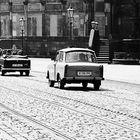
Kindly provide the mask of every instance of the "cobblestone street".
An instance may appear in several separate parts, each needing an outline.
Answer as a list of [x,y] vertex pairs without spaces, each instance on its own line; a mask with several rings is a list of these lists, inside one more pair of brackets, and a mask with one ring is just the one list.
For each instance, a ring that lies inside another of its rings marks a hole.
[[0,0],[0,140],[140,140],[140,0]]
[[140,88],[138,84],[126,83],[117,81],[107,80],[103,81],[101,87],[99,91],[94,90],[93,85],[89,85],[85,91],[80,84],[68,84],[64,90],[59,90],[57,83],[56,83],[54,88],[49,87],[47,82],[45,70],[46,70],[47,64],[50,60],[42,59],[32,59],[32,69],[31,73],[29,77],[25,76],[20,76],[19,73],[8,73],[4,76],[1,76],[0,81],[0,139],[3,140],[140,140]]

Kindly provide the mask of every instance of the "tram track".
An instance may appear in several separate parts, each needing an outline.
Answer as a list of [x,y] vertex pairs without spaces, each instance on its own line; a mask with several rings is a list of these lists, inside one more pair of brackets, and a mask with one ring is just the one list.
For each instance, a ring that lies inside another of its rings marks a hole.
[[[123,98],[110,95],[107,95],[100,93],[97,94],[99,95],[106,97],[113,98],[119,100],[123,100],[131,102],[140,103],[140,102],[132,99]],[[44,83],[48,84],[46,83],[48,83],[47,79],[46,82],[39,80],[33,79],[25,78],[23,78],[27,80],[34,81]],[[45,74],[45,72],[33,71],[32,72]],[[96,93],[93,92],[92,94],[96,94]],[[82,89],[82,88],[81,87],[81,89]]]
[[0,102],[0,107],[1,107],[7,110],[8,111],[12,112],[11,113],[21,117],[29,121],[33,122],[33,123],[45,128],[45,129],[49,129],[47,130],[54,132],[57,136],[61,136],[60,137],[65,139],[66,140],[75,140],[75,139],[69,136],[67,136],[67,135],[62,133],[57,130],[56,130],[53,128],[52,128],[49,126],[40,122],[41,121],[38,121],[24,114],[10,108],[1,103]]
[[[140,131],[138,130],[136,130],[125,125],[120,124],[116,122],[109,120],[101,118],[102,117],[94,116],[93,114],[80,111],[80,110],[75,109],[71,107],[69,107],[65,105],[55,101],[51,101],[46,99],[44,99],[31,95],[27,94],[24,92],[19,91],[9,88],[2,86],[0,86],[6,89],[15,92],[13,93],[18,93],[19,95],[19,93],[26,96],[31,97],[37,100],[44,102],[49,102],[47,103],[52,104],[56,106],[59,106],[68,110],[70,110],[81,114],[92,118],[100,120],[107,123],[112,124],[114,125],[128,130],[131,131],[138,133],[140,133]],[[89,105],[95,108],[101,109],[103,109],[98,106]],[[81,101],[73,100],[76,102],[82,103],[81,102]],[[113,113],[115,113],[110,110],[105,110]],[[83,104],[87,105],[86,106],[90,104],[81,103]],[[69,99],[67,100],[71,100],[73,99]],[[11,111],[13,110],[12,108]]]
[[[88,105],[88,106],[92,106],[92,107],[96,108],[110,112],[120,115],[128,116],[130,118],[140,120],[140,118],[137,116],[131,115],[133,114],[128,114],[125,112],[113,110],[109,108],[101,107],[97,105],[93,104],[90,103],[82,100],[83,101],[79,100],[74,99],[76,98],[71,98],[64,96],[57,95],[52,93],[46,92],[42,90],[35,89],[36,91],[44,93],[44,92],[51,95],[56,96],[61,99],[63,98],[64,99],[69,101],[69,100],[77,102]],[[119,100],[123,100],[134,103],[140,104],[140,102],[139,102],[135,100],[123,98],[111,96],[112,95],[105,95],[102,93],[98,93],[98,97],[99,95],[102,96],[112,98]],[[42,82],[41,80],[31,79],[23,77],[21,77],[27,80],[38,82]],[[31,90],[35,90],[34,89],[30,87]],[[38,73],[44,73],[42,72],[36,72]],[[46,82],[42,81],[44,82],[42,83],[48,83]],[[93,92],[92,94],[97,94]],[[25,88],[27,87],[25,86],[24,86]],[[33,71],[35,72],[37,71]],[[23,88],[23,85],[22,86]]]
[[[140,120],[140,118],[136,117],[137,116],[129,115],[127,114],[122,112],[116,111],[111,110],[108,108],[101,107],[90,103],[82,100],[81,102],[81,100],[77,100],[74,98],[70,98],[65,96],[53,94],[54,93],[50,93],[46,91],[46,92],[42,90],[36,89],[35,88],[36,91],[49,94],[55,96],[59,97],[60,98],[67,99],[65,100],[70,100],[81,103],[91,106],[102,109],[103,110],[109,111],[115,113],[122,115],[123,115],[127,116],[131,118],[135,118],[139,120]],[[109,95],[105,95],[101,93],[98,93],[98,97],[100,95],[106,97],[113,98],[119,100],[125,100],[126,101],[140,104],[140,102],[139,102],[135,100],[123,98],[116,97]],[[42,82],[39,80],[25,78],[24,79],[37,82]],[[23,88],[24,86],[26,89],[27,86],[19,85]],[[30,87],[31,90],[33,90],[35,89]],[[92,94],[97,94],[93,92]],[[46,83],[48,82],[44,82],[42,83]]]

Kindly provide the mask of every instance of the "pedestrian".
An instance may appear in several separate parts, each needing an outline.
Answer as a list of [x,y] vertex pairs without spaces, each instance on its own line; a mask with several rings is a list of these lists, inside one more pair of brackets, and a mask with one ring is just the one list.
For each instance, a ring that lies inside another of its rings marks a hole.
[[98,27],[98,22],[94,21],[93,22],[92,20],[91,25],[92,28],[90,32],[89,43],[89,48],[93,50],[94,52],[95,50],[96,55],[98,55],[100,47],[100,37]]
[[17,53],[17,48],[15,44],[13,44],[12,47],[12,55],[16,55]]

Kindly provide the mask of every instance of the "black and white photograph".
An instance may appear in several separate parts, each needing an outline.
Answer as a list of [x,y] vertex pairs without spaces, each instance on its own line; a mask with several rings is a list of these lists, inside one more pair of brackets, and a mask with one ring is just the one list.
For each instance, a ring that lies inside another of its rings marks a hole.
[[0,0],[0,140],[140,140],[140,0]]

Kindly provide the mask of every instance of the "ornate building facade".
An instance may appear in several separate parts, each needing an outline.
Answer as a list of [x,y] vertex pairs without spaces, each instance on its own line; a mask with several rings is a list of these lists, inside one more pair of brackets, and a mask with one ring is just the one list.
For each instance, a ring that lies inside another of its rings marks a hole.
[[42,36],[42,17],[43,7],[40,1],[35,1],[31,0],[30,3],[26,3],[26,1],[22,0],[1,0],[0,8],[1,20],[1,37],[7,37],[11,36],[16,37],[21,36],[21,26],[20,19],[23,19],[24,29],[24,36],[28,36],[26,35],[33,36]]
[[[87,47],[87,42],[91,26],[90,22],[95,19],[98,20],[100,26],[99,27],[101,31],[100,33],[103,38],[105,35],[105,18],[103,8],[103,0],[97,0],[97,5],[94,1],[84,0],[0,0],[0,36],[1,40],[0,43],[0,47],[5,48],[12,46],[12,44],[17,44],[15,45],[20,46],[22,37],[23,36],[24,45],[23,49],[29,50],[38,54],[39,49],[43,47],[43,51],[49,48],[50,50],[53,49],[55,50],[59,48],[59,43],[63,47],[70,43],[70,38],[69,37],[71,33],[72,38],[82,38],[83,46]],[[72,19],[68,16],[68,10],[69,6],[73,8],[74,12]],[[51,41],[49,43],[49,39],[58,44],[58,48],[53,48],[53,45]],[[95,9],[97,10],[96,15],[94,15]],[[8,43],[3,43],[6,39]],[[99,4],[101,4],[101,9],[99,5]],[[35,52],[34,48],[37,48]],[[34,42],[38,40],[38,42]]]
[[[41,36],[45,35],[50,36],[64,36],[68,35],[63,32],[69,28],[67,26],[69,21],[67,13],[67,9],[68,9],[70,5],[74,10],[73,21],[73,28],[74,36],[84,36],[88,35],[88,28],[90,27],[89,23],[94,17],[95,15],[95,20],[99,21],[99,23],[101,31],[101,35],[104,36],[105,34],[104,26],[105,26],[104,4],[104,0],[96,0],[96,2],[92,1],[80,0],[29,0],[0,0],[0,5],[1,27],[1,37],[11,36],[10,35],[10,19],[12,22],[12,35],[14,36],[18,36],[21,34],[19,33],[20,27],[20,18],[24,17],[25,23],[25,27],[26,25],[29,30],[25,29],[25,35],[34,36]],[[43,30],[42,32],[42,28],[43,26]]]
[[[0,0],[0,48],[7,48],[12,46],[12,44],[16,44],[20,48],[22,39],[23,39],[23,48],[25,52],[34,55],[41,55],[48,56],[50,52],[67,46],[70,44],[74,44],[83,47],[87,47],[89,35],[91,27],[91,21],[94,20],[98,21],[101,39],[104,40],[104,39],[109,40],[110,44],[111,60],[114,56],[113,57],[114,50],[111,49],[115,46],[119,47],[122,46],[123,39],[135,39],[139,38],[140,34],[139,30],[140,20],[139,22],[140,13],[139,6],[140,8],[139,0],[129,0],[129,2],[126,0]],[[68,8],[73,7],[74,13],[72,17],[69,17],[68,12]],[[118,42],[120,43],[114,45],[113,42]]]

